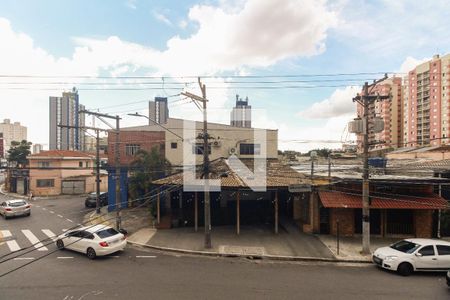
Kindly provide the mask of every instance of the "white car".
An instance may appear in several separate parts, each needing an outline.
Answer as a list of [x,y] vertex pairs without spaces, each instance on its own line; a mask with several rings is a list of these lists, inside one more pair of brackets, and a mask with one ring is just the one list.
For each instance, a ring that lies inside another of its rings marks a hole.
[[448,271],[450,268],[450,242],[441,240],[412,238],[399,241],[387,247],[378,248],[373,254],[372,259],[377,266],[390,270],[396,271],[403,276],[408,276],[414,271]]
[[3,201],[0,205],[0,212],[4,217],[6,219],[10,217],[17,216],[30,216],[31,212],[31,206],[27,201],[20,199],[17,199],[13,200],[9,200]]
[[118,251],[123,251],[127,243],[125,235],[117,231],[113,228],[105,225],[94,225],[71,230],[59,236],[56,242],[57,249],[69,249],[86,254],[88,258],[93,259],[98,256],[102,256],[114,253]]

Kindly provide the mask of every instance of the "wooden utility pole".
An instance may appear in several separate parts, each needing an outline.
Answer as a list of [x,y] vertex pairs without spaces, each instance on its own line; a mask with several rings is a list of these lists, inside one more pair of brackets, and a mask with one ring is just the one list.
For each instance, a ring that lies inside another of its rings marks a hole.
[[199,76],[198,81],[202,93],[202,97],[186,92],[181,93],[182,95],[190,98],[196,101],[202,102],[203,122],[203,176],[205,180],[204,191],[204,229],[205,233],[204,240],[204,247],[208,249],[212,248],[211,237],[211,228],[210,205],[209,176],[209,154],[207,124],[207,108],[206,87],[204,83],[203,85]]

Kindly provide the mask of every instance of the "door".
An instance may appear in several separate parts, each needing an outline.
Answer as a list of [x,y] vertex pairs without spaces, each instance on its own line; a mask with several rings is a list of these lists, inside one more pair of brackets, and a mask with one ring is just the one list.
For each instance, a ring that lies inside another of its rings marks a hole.
[[437,257],[436,252],[433,245],[427,245],[417,250],[414,257],[416,269],[419,270],[432,270],[437,268]]
[[62,181],[62,194],[81,194],[85,193],[85,181],[79,180],[65,180],[67,181]]
[[450,246],[446,245],[438,245],[436,246],[438,255],[437,258],[437,268],[439,269],[446,270],[450,270]]

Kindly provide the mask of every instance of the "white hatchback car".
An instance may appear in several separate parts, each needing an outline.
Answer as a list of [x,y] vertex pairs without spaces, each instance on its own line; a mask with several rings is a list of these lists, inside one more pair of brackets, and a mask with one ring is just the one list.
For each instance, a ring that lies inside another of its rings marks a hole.
[[448,271],[450,268],[450,242],[441,240],[412,238],[399,241],[387,247],[378,248],[373,254],[372,261],[378,266],[386,269],[395,271],[404,276],[408,276],[414,271]]
[[88,226],[71,230],[59,236],[56,242],[57,249],[69,249],[86,254],[88,258],[93,259],[97,256],[101,256],[111,254],[125,249],[127,243],[125,235],[117,231],[113,228],[105,225],[97,225],[93,226]]

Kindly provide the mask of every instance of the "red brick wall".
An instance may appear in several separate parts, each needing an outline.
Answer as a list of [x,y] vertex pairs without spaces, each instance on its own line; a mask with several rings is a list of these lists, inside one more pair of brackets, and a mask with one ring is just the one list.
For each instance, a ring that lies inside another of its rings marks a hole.
[[[140,149],[150,152],[153,146],[157,146],[160,151],[161,155],[165,156],[165,152],[164,148],[165,144],[165,133],[161,131],[121,131],[119,136],[120,142],[120,162],[122,166],[127,166],[134,160],[134,156],[130,156],[126,155],[126,144],[135,144],[140,145]],[[111,166],[115,164],[115,148],[116,136],[113,132],[109,132],[108,137],[108,162]]]
[[337,232],[337,226],[336,221],[339,220],[340,234],[344,236],[352,236],[354,233],[354,209],[336,208],[332,208],[334,209],[330,209],[330,233],[336,236]]
[[432,236],[432,215],[433,211],[431,210],[415,210],[414,215],[415,236],[418,238],[431,238]]

